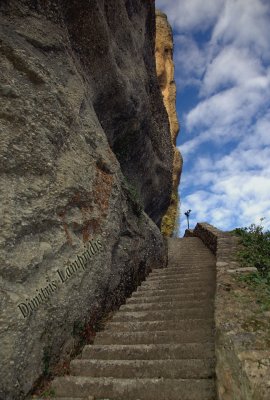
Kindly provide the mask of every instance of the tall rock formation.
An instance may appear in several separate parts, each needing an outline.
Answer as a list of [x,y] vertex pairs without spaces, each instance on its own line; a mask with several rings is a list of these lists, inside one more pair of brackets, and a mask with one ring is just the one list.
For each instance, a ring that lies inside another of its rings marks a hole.
[[179,130],[179,125],[176,110],[176,85],[174,79],[173,45],[173,39],[172,30],[168,22],[166,15],[160,11],[156,9],[156,65],[158,78],[163,97],[164,104],[166,108],[170,124],[171,138],[174,150],[173,183],[173,188],[170,205],[162,221],[162,232],[167,236],[171,236],[177,223],[179,202],[178,189],[183,163],[182,157],[179,151],[176,147],[176,140]]
[[158,226],[169,204],[172,189],[173,153],[168,118],[164,107],[155,69],[155,14],[154,3],[147,0],[68,0],[1,0],[0,5],[0,141],[0,192],[1,214],[0,247],[0,399],[11,400],[23,399],[34,383],[43,373],[47,374],[56,361],[71,353],[80,339],[78,332],[89,332],[103,313],[116,306],[144,277],[150,269],[165,266],[167,252]]

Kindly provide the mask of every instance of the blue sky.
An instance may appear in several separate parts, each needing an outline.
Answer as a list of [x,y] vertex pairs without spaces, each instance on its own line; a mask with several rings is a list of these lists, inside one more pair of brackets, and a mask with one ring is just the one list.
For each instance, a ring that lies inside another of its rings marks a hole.
[[184,214],[187,209],[191,209],[191,228],[198,222],[206,221],[224,230],[259,222],[261,217],[265,218],[263,224],[265,228],[270,228],[270,0],[156,0],[156,6],[167,14],[174,31],[174,50],[175,76],[177,87],[177,110],[181,126],[181,130],[177,142],[184,159],[184,167],[180,185],[181,207],[181,235],[187,225]]

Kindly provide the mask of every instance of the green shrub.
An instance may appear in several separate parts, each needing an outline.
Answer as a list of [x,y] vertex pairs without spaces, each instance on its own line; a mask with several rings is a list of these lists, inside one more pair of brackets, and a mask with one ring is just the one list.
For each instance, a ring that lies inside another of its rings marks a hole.
[[[270,284],[270,231],[263,232],[264,227],[261,225],[252,224],[248,227],[235,229],[233,233],[237,235],[241,238],[242,249],[238,252],[238,258],[242,266],[251,267],[256,267],[258,270],[259,276],[264,279],[267,284],[268,280]],[[263,218],[260,220],[263,221]]]
[[41,398],[42,396],[45,400],[48,399],[55,397],[56,394],[54,389],[53,388],[49,388],[45,390],[40,394]]
[[[241,265],[245,267],[256,267],[258,271],[253,273],[241,275],[237,277],[238,280],[246,283],[256,294],[256,301],[262,311],[266,311],[270,310],[270,231],[264,232],[264,229],[262,225],[251,224],[249,227],[235,229],[232,233],[240,237],[241,239],[242,248],[238,253],[238,259]],[[264,218],[260,219],[262,223]]]

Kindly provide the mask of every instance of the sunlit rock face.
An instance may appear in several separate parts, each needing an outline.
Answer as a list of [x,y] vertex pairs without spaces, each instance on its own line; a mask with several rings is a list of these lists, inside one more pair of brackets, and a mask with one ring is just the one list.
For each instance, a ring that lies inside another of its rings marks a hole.
[[163,233],[169,236],[173,234],[174,229],[177,217],[178,197],[178,188],[183,164],[182,157],[178,149],[175,147],[176,143],[176,139],[179,132],[179,124],[176,111],[176,85],[174,79],[173,45],[173,39],[172,30],[168,22],[166,15],[160,11],[156,10],[156,65],[158,78],[163,97],[163,101],[166,108],[170,124],[171,139],[174,147],[173,187],[171,202],[166,214],[163,219],[162,224],[162,229]]
[[153,2],[141,0],[71,0],[66,2],[59,0],[1,0],[0,5],[0,141],[0,193],[1,215],[0,246],[0,399],[15,400],[24,398],[38,378],[65,356],[69,357],[80,339],[79,333],[93,331],[95,323],[102,314],[116,306],[133,290],[151,268],[163,267],[166,263],[166,250],[158,227],[169,204],[172,189],[173,153],[168,118],[162,99],[155,68],[155,12]]

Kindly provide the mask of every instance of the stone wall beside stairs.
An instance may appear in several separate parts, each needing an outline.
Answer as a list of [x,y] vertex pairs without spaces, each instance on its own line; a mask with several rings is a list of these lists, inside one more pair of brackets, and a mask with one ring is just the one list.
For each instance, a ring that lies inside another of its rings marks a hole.
[[210,250],[217,256],[217,283],[215,299],[215,325],[216,329],[215,342],[217,383],[218,395],[218,400],[270,400],[270,335],[269,312],[264,312],[258,303],[255,293],[245,284],[237,279],[237,276],[247,272],[251,272],[250,268],[240,268],[236,260],[236,253],[239,246],[239,239],[228,232],[224,232],[206,223],[198,223],[194,230],[185,231],[185,237],[198,236]]

